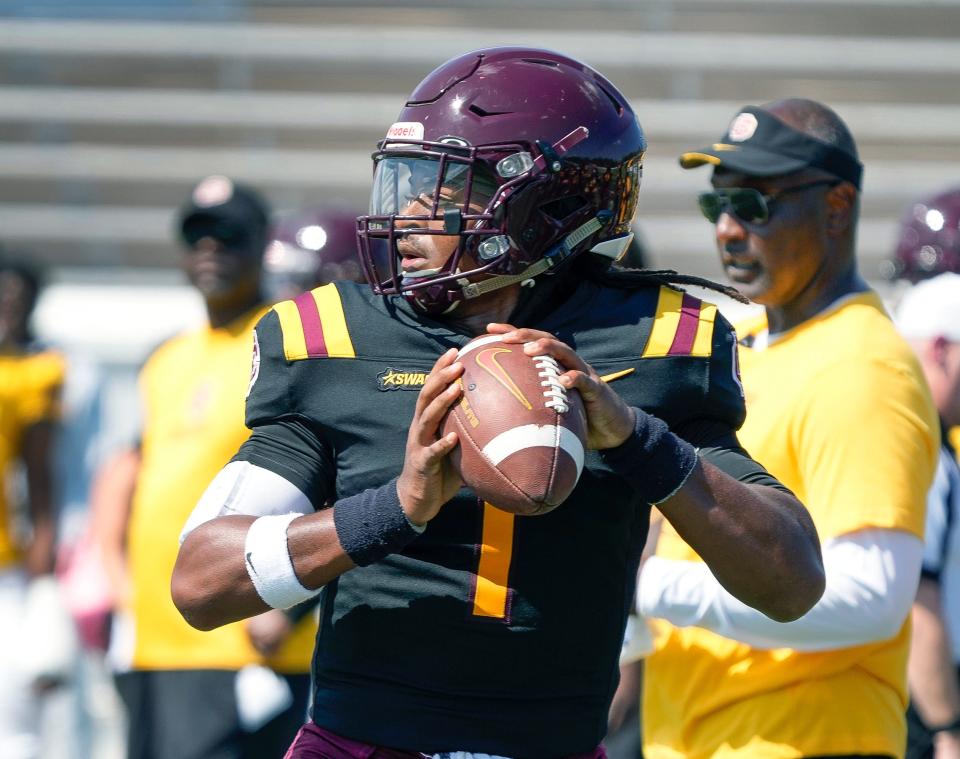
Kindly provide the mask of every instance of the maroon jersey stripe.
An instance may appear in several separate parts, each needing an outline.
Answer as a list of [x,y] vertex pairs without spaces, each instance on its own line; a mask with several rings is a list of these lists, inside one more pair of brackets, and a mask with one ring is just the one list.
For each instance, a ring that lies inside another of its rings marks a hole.
[[294,300],[299,312],[303,328],[307,353],[308,357],[322,357],[327,355],[327,349],[321,320],[316,302],[311,292],[307,291],[298,296]]
[[680,317],[674,339],[668,352],[669,356],[684,355],[689,355],[693,347],[697,331],[699,321],[700,301],[689,294],[684,293],[682,301]]

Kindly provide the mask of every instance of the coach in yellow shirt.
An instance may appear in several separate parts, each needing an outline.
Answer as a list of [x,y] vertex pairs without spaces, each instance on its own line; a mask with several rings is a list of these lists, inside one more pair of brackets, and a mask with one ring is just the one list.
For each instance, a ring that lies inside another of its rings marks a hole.
[[244,423],[244,401],[249,383],[254,346],[253,327],[266,310],[260,291],[262,257],[267,238],[268,211],[265,203],[255,191],[222,177],[209,177],[198,185],[180,216],[185,271],[207,306],[208,323],[200,329],[171,339],[155,351],[141,371],[140,386],[145,418],[127,537],[129,580],[128,628],[115,641],[114,660],[125,658],[130,670],[117,679],[129,713],[129,759],[242,759],[281,756],[305,718],[309,686],[309,665],[316,629],[312,615],[293,626],[280,611],[204,633],[189,626],[175,609],[170,596],[170,580],[183,526],[209,482],[250,434]]
[[701,210],[714,225],[722,264],[728,277],[749,297],[765,306],[765,317],[738,330],[748,416],[739,436],[743,446],[808,507],[822,540],[827,583],[823,598],[805,617],[788,624],[775,623],[731,598],[676,533],[667,532],[641,574],[640,612],[666,620],[647,666],[644,699],[644,751],[648,759],[851,757],[903,757],[905,744],[906,668],[909,634],[907,619],[920,571],[925,498],[938,454],[938,420],[918,364],[888,318],[878,297],[857,274],[854,249],[862,168],[851,133],[835,113],[816,101],[787,100],[740,110],[718,144],[680,157],[684,168],[713,164],[713,191],[700,195]]

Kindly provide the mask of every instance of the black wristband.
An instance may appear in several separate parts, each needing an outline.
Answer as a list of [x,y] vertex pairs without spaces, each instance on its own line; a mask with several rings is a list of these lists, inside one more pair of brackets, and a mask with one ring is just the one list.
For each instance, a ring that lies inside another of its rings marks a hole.
[[356,565],[367,566],[390,554],[401,550],[422,532],[414,528],[402,509],[396,489],[397,479],[395,478],[383,486],[338,500],[333,507],[335,528],[342,547]]
[[656,504],[666,500],[680,489],[694,469],[698,460],[696,448],[670,431],[665,422],[637,408],[634,432],[618,447],[599,451],[602,459],[615,473],[625,478],[647,503]]
[[932,726],[927,726],[927,730],[932,734],[944,732],[949,732],[960,731],[960,714],[955,719],[948,723]]

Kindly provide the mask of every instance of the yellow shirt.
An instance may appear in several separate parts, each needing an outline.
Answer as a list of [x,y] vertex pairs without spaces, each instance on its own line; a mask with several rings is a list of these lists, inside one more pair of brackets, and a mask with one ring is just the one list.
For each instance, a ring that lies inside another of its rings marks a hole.
[[20,558],[20,550],[14,535],[8,485],[11,466],[21,458],[24,432],[35,423],[58,420],[60,412],[60,399],[65,373],[65,361],[62,355],[54,351],[47,350],[33,353],[23,352],[0,354],[0,473],[0,569],[16,563]]
[[[178,549],[178,536],[203,491],[250,434],[244,423],[245,397],[250,376],[253,327],[266,308],[258,308],[224,328],[214,329],[209,327],[169,340],[150,357],[139,377],[145,416],[141,466],[133,502],[128,539],[128,551],[133,592],[131,613],[134,630],[133,669],[234,669],[263,660],[248,641],[242,621],[205,633],[188,626],[171,601],[170,580]],[[301,623],[281,651],[267,663],[284,672],[308,672],[316,629],[312,614]]]
[[[748,416],[739,436],[745,448],[806,505],[823,540],[865,528],[899,529],[923,537],[925,498],[938,456],[938,419],[922,374],[910,349],[896,333],[877,296],[872,291],[848,298],[785,334],[763,350],[740,350]],[[886,754],[902,757],[905,745],[906,667],[909,637],[908,623],[890,640],[831,651],[803,653],[789,649],[759,650],[699,628],[676,629],[661,621],[656,651],[647,662],[644,701],[644,753],[649,759],[722,758],[780,759],[825,754]],[[700,560],[672,530],[665,529],[656,553],[671,559]]]

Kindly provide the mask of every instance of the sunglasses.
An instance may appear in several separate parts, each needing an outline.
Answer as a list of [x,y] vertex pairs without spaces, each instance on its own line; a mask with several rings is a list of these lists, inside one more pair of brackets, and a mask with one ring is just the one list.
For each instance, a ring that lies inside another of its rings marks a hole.
[[701,193],[698,197],[699,208],[706,219],[715,224],[723,212],[728,209],[743,222],[762,225],[768,223],[770,216],[770,205],[784,195],[822,185],[836,186],[839,182],[835,180],[818,180],[812,182],[782,189],[776,193],[764,194],[754,188],[731,188]]
[[220,242],[228,249],[235,250],[244,249],[251,244],[252,238],[248,230],[226,223],[215,223],[211,224],[203,224],[189,225],[183,232],[183,238],[188,248],[194,248],[200,240],[206,237],[212,238]]

